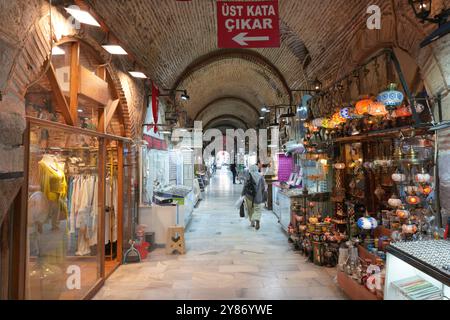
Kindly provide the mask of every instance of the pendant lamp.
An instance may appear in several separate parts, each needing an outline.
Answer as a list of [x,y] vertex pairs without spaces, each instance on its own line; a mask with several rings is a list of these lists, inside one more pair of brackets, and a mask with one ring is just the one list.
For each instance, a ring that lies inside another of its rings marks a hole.
[[387,109],[386,111],[386,107],[383,103],[379,102],[375,102],[371,104],[368,109],[368,113],[373,116],[386,116],[388,113]]
[[378,224],[377,220],[372,217],[366,216],[359,219],[358,219],[357,223],[358,227],[364,230],[373,230],[373,229],[377,228]]
[[389,86],[387,91],[382,92],[378,95],[377,100],[385,105],[385,106],[390,107],[395,107],[400,106],[403,102],[404,98],[404,94],[401,92],[397,90],[397,86],[395,83],[391,83]]
[[345,119],[352,119],[352,109],[348,107],[345,107],[340,110],[340,116]]
[[357,102],[355,108],[355,114],[363,116],[362,115],[369,113],[368,112],[368,110],[370,106],[374,101],[371,99],[366,99],[363,99]]
[[393,112],[393,117],[396,118],[408,117],[412,116],[411,110],[410,108],[406,106],[403,106],[397,109]]

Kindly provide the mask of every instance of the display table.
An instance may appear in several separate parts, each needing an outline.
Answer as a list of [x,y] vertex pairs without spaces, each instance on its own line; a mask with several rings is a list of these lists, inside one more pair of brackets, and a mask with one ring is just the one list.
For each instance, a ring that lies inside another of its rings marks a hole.
[[450,299],[450,270],[444,270],[450,267],[450,241],[442,240],[428,240],[430,241],[400,242],[392,244],[387,248],[387,263],[385,287],[385,300],[446,300]]
[[192,218],[193,211],[194,209],[196,196],[193,190],[192,190],[184,196],[176,199],[173,203],[165,204],[157,204],[153,203],[151,207],[140,207],[140,223],[148,226],[146,231],[155,233],[155,244],[158,246],[162,246],[166,244],[167,240],[166,236],[168,228],[172,226],[181,226],[186,228],[189,224]]

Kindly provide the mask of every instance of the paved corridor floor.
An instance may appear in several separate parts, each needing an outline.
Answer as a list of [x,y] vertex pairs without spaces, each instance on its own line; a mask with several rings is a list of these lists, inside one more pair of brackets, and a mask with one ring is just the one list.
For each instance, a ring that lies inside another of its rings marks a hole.
[[205,193],[205,199],[201,201],[186,232],[187,253],[183,255],[174,255],[166,256],[164,249],[158,249],[150,253],[149,257],[145,262],[121,266],[107,281],[95,299],[231,299],[250,299],[254,300],[267,299],[345,299],[345,296],[335,283],[335,270],[317,266],[306,261],[302,255],[292,250],[273,213],[269,211],[264,211],[260,231],[253,230],[246,219],[241,219],[234,205],[240,194],[243,185],[232,186],[229,170],[225,168],[216,173]]

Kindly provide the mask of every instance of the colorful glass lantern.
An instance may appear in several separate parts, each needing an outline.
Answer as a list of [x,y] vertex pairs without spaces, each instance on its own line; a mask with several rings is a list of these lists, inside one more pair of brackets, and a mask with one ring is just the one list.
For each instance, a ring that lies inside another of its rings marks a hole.
[[391,177],[394,182],[399,183],[406,181],[406,175],[398,171],[396,173],[392,174],[392,176]]
[[410,214],[411,213],[407,210],[403,208],[399,208],[401,209],[396,210],[396,214],[398,218],[402,219],[406,219],[409,218]]
[[336,163],[334,166],[334,168],[338,170],[342,170],[345,169],[346,166],[345,163]]
[[420,197],[419,197],[414,193],[412,193],[412,194],[406,197],[406,202],[411,205],[415,205],[420,204],[421,200]]
[[356,103],[355,110],[355,114],[359,115],[363,115],[368,113],[368,110],[370,106],[374,101],[371,99],[362,99]]
[[404,98],[404,94],[401,92],[397,90],[397,86],[395,83],[391,83],[388,88],[388,90],[383,92],[378,95],[377,100],[382,103],[386,106],[389,107],[393,107],[400,106],[403,102]]
[[371,104],[368,109],[368,113],[373,116],[386,116],[388,113],[387,109],[386,111],[386,107],[383,103],[379,102],[375,102]]
[[332,121],[338,125],[346,122],[347,118],[346,120],[345,118],[341,116],[340,112],[335,112],[337,113],[334,113],[332,117]]
[[415,181],[419,183],[427,183],[431,181],[431,175],[427,173],[424,167],[422,167],[421,171],[415,175]]
[[376,228],[377,228],[378,224],[377,220],[372,217],[363,217],[359,219],[358,219],[357,223],[358,227],[364,230],[372,230]]
[[352,119],[352,109],[348,107],[347,107],[340,109],[340,116],[345,119]]
[[326,118],[321,118],[323,119],[322,122],[322,127],[325,128],[329,129],[333,127],[330,126],[330,119]]
[[412,116],[411,110],[410,107],[404,106],[401,107],[397,109],[393,112],[393,117],[397,118],[408,117]]
[[401,199],[399,199],[395,194],[393,195],[392,195],[390,199],[388,201],[389,206],[393,207],[394,208],[401,207],[403,204]]
[[402,225],[402,233],[407,234],[414,234],[416,233],[418,229],[417,226],[410,221],[407,222],[409,223]]
[[313,120],[312,123],[315,127],[322,127],[323,122],[323,118],[317,118]]
[[427,196],[433,191],[432,187],[431,186],[427,184],[424,184],[420,186],[419,191],[421,193]]

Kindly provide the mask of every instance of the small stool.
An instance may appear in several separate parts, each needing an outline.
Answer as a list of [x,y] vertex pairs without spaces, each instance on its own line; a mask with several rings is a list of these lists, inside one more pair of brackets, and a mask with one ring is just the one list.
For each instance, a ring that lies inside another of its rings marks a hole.
[[175,250],[179,252],[181,254],[185,254],[185,244],[184,231],[184,227],[174,226],[168,228],[167,238],[166,249],[166,253],[168,254],[172,254]]

